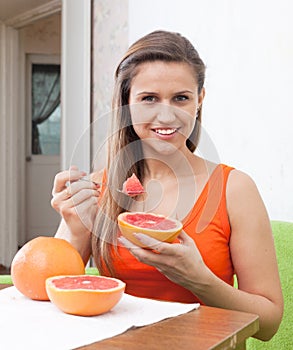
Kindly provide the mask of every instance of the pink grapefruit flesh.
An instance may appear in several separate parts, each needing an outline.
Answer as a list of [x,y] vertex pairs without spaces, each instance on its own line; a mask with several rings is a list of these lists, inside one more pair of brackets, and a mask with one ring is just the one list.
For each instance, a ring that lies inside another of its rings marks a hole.
[[136,237],[136,233],[142,233],[158,240],[170,243],[174,241],[181,231],[183,226],[179,220],[168,218],[164,216],[159,214],[138,212],[125,212],[118,215],[118,224],[120,231],[122,235],[133,243],[141,247],[145,247]]
[[145,191],[141,183],[135,174],[133,173],[131,177],[130,177],[123,183],[122,192],[129,196],[134,196],[145,193]]

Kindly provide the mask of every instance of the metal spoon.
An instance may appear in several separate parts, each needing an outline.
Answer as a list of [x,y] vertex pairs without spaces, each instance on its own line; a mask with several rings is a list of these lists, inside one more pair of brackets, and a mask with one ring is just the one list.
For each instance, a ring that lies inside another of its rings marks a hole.
[[[123,191],[119,189],[116,189],[116,191],[125,195],[132,197],[146,193],[146,191],[141,192],[137,193],[133,192],[134,193],[126,193]],[[97,187],[97,185],[101,186],[106,184],[104,183],[98,183],[93,181],[86,178],[81,178],[80,181],[83,181],[90,182],[96,185]]]

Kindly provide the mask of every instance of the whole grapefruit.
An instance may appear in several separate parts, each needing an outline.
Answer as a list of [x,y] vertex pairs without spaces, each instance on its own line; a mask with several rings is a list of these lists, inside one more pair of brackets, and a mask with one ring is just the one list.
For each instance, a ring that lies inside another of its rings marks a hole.
[[23,294],[28,297],[35,300],[49,300],[46,290],[45,282],[48,277],[69,274],[74,274],[79,275],[85,273],[85,267],[82,258],[78,252],[70,243],[63,239],[52,237],[46,237],[40,236],[26,243],[16,254],[13,259],[11,266],[11,275],[14,286]]
[[112,309],[120,300],[125,290],[125,283],[118,279],[108,277],[93,275],[84,275],[78,276],[59,276],[48,278],[46,281],[46,287],[48,295],[52,303],[56,305],[63,312],[70,314],[82,316],[95,316],[106,312]]
[[181,231],[183,226],[181,222],[175,219],[166,217],[163,215],[153,213],[135,212],[125,212],[118,215],[118,225],[122,235],[129,240],[138,246],[145,247],[134,235],[134,233],[142,233],[161,241],[172,243],[174,241]]

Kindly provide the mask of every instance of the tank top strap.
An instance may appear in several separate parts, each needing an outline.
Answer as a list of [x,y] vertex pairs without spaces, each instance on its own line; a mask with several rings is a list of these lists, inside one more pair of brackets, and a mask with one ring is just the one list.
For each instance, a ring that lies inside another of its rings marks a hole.
[[228,179],[231,171],[235,169],[236,168],[232,167],[222,164],[223,174],[223,193],[220,204],[219,209],[219,214],[222,224],[223,230],[225,233],[230,235],[231,231],[231,230],[227,208],[226,192]]
[[196,220],[197,224],[195,230],[198,233],[203,232],[210,223],[218,212],[220,212],[221,219],[223,227],[225,231],[229,228],[229,224],[227,212],[226,207],[226,187],[229,174],[234,168],[228,166],[224,164],[218,164],[210,176],[192,210],[184,221],[186,223],[183,225],[187,226]]

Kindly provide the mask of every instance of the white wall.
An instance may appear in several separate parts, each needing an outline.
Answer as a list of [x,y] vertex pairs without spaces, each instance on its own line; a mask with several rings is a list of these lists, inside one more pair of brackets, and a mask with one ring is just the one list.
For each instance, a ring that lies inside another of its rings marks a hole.
[[[214,145],[221,162],[234,166],[248,173],[255,180],[267,207],[271,219],[293,221],[293,144],[292,139],[293,125],[291,96],[293,89],[293,29],[292,22],[293,4],[291,0],[266,1],[262,0],[256,1],[252,0],[242,1],[227,0],[223,1],[209,0],[204,1],[192,0],[150,0],[146,3],[142,0],[129,0],[129,43],[152,30],[163,29],[180,32],[191,40],[207,65],[206,98],[203,111],[203,125]],[[204,147],[200,146],[201,155],[208,153]]]
[[18,87],[19,79],[19,72],[17,58],[19,53],[18,46],[18,31],[0,22],[0,165],[1,169],[0,184],[1,189],[0,202],[0,265],[8,266],[17,250],[18,223],[18,206],[17,197],[20,189],[18,180],[19,164],[17,141],[17,137],[18,115],[20,111],[17,103],[15,103],[19,97],[19,91]]
[[91,155],[92,167],[91,171],[99,171],[105,167],[107,156],[107,145],[106,141],[108,134],[112,97],[114,81],[114,74],[115,68],[128,46],[128,0],[94,0],[92,11],[93,11],[92,18],[93,23],[92,34],[92,76],[91,87],[92,105],[91,110],[92,116],[92,153]]
[[90,0],[62,0],[62,57],[61,68],[62,66],[61,81],[62,115],[62,134],[61,157],[62,169],[68,169],[70,165],[76,165],[82,170],[88,172],[90,167],[90,87],[91,41],[91,4]]
[[[36,20],[18,29],[19,39],[19,55],[18,62],[20,71],[18,84],[20,92],[20,97],[18,100],[18,104],[20,111],[17,116],[18,122],[18,135],[19,143],[18,147],[19,165],[19,169],[18,184],[19,188],[17,201],[19,209],[18,240],[18,245],[22,245],[32,238],[32,228],[36,229],[33,221],[37,220],[41,223],[45,215],[43,211],[47,211],[48,218],[46,221],[51,223],[54,226],[58,217],[50,205],[51,193],[51,189],[53,178],[50,179],[49,172],[47,172],[47,177],[42,177],[42,183],[35,184],[35,180],[31,176],[33,167],[36,170],[36,159],[30,163],[26,162],[26,156],[31,156],[30,131],[31,133],[30,124],[30,105],[28,102],[28,75],[27,77],[28,54],[39,55],[39,59],[47,55],[59,57],[61,53],[61,15],[60,12]],[[36,209],[32,200],[33,193],[37,193],[42,202],[38,207],[39,213],[43,212],[42,216],[34,214]],[[40,191],[36,190],[38,184],[41,188]],[[57,170],[61,167],[56,164]],[[30,184],[36,185],[32,188]],[[52,168],[51,173],[55,171]],[[37,230],[41,235],[41,231]]]

